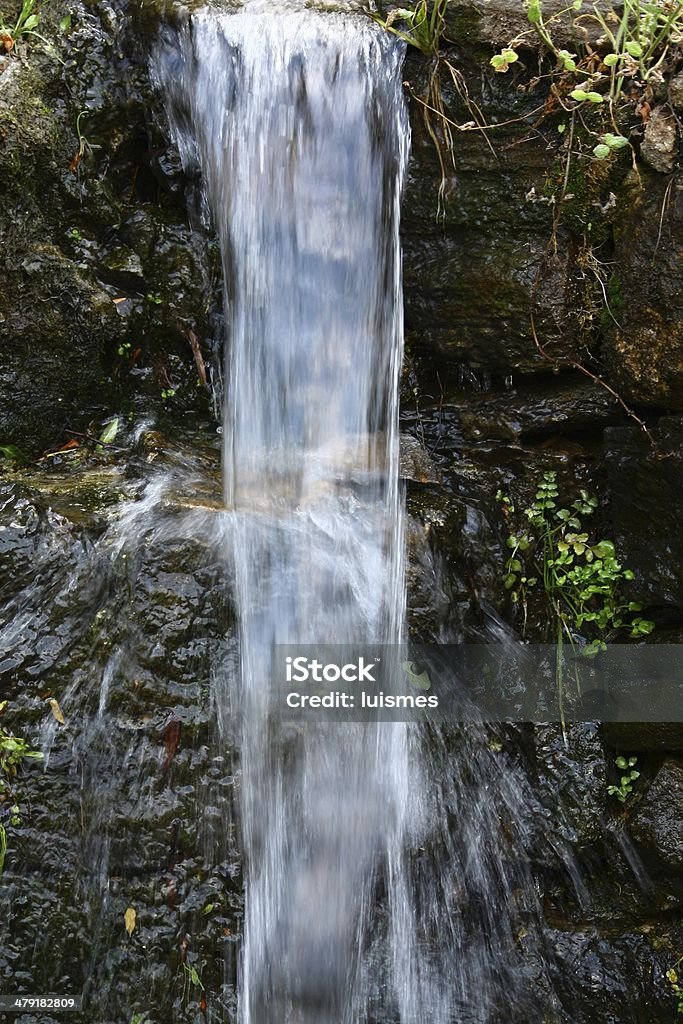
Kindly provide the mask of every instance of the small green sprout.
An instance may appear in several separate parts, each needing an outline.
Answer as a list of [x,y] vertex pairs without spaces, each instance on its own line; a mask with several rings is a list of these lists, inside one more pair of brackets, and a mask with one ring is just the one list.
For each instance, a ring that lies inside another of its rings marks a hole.
[[619,785],[610,785],[607,790],[608,794],[617,798],[620,803],[624,804],[633,791],[633,783],[640,777],[640,773],[634,767],[637,762],[637,757],[633,756],[627,758],[620,756],[615,759],[615,764],[623,774],[620,777],[620,781]]

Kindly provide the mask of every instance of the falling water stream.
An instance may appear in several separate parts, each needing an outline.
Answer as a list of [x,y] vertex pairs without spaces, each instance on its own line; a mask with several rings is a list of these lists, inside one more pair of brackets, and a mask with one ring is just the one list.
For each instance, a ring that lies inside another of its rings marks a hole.
[[[356,1021],[367,1013],[367,962],[378,874],[388,880],[396,963],[410,971],[411,934],[401,919],[402,850],[410,792],[408,730],[400,726],[304,726],[295,737],[274,726],[268,697],[273,643],[397,642],[404,624],[403,519],[398,486],[398,382],[402,350],[398,210],[409,137],[399,77],[403,49],[361,18],[278,8],[258,3],[234,13],[199,12],[180,41],[162,48],[157,64],[186,168],[200,166],[223,253],[228,331],[224,433],[224,473],[241,647],[242,832],[247,868],[241,1019],[248,1024]],[[390,971],[387,983],[404,1020],[415,1019],[411,988]]]

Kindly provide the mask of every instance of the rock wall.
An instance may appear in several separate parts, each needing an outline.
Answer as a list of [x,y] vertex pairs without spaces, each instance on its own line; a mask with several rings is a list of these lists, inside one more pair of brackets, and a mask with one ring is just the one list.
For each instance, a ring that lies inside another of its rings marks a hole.
[[[0,57],[0,188],[2,192],[0,302],[3,344],[0,350],[0,445],[14,444],[31,456],[65,441],[65,430],[83,431],[96,416],[133,407],[139,395],[148,407],[162,406],[161,392],[172,393],[174,411],[208,408],[204,380],[220,362],[208,352],[220,332],[220,283],[209,239],[189,226],[184,179],[157,126],[159,119],[147,70],[147,48],[125,14],[107,5],[72,4],[70,30],[59,32],[57,11],[46,5],[41,15],[42,32],[55,48],[18,42],[16,52]],[[204,348],[206,359],[193,355],[192,333]]]
[[[653,638],[680,640],[683,600],[680,538],[682,366],[681,174],[668,111],[681,107],[675,77],[653,96],[655,130],[638,117],[633,123],[634,149],[601,166],[585,155],[566,166],[570,122],[562,106],[551,101],[537,49],[529,44],[507,76],[493,72],[489,56],[527,26],[521,5],[501,0],[451,0],[445,53],[456,71],[441,74],[444,107],[454,126],[444,192],[439,198],[440,164],[420,106],[431,68],[417,53],[406,56],[414,144],[403,206],[406,344],[403,409],[410,542],[409,597],[411,630],[422,639],[491,639],[522,628],[503,585],[506,533],[495,491],[500,487],[525,502],[544,470],[556,471],[567,494],[585,486],[600,496],[600,526],[635,573],[631,596],[644,601],[659,625]],[[94,716],[98,695],[86,680],[94,665],[101,676],[122,638],[113,613],[102,621],[83,615],[63,567],[84,560],[107,519],[91,505],[130,499],[166,447],[133,427],[150,415],[175,436],[195,430],[185,464],[201,460],[209,478],[216,474],[216,452],[199,456],[197,439],[211,432],[209,383],[220,375],[221,287],[216,250],[195,183],[184,178],[150,80],[146,60],[160,20],[180,15],[174,3],[130,5],[73,0],[71,29],[60,37],[56,13],[45,6],[43,32],[54,40],[62,62],[38,46],[0,58],[0,219],[0,446],[16,445],[31,459],[85,434],[98,434],[107,415],[132,419],[117,439],[123,453],[83,451],[83,476],[66,453],[21,470],[2,460],[0,553],[6,602],[29,589],[38,563],[46,593],[55,594],[0,672],[28,727],[44,728],[45,701],[78,683]],[[148,957],[155,996],[167,1017],[179,1012],[176,978],[188,950],[200,950],[227,1020],[235,1008],[232,983],[221,976],[221,958],[240,927],[239,852],[212,870],[219,806],[235,781],[207,754],[212,657],[230,628],[230,609],[218,607],[226,583],[195,537],[153,543],[118,577],[106,559],[82,573],[89,616],[112,605],[134,621],[125,640],[132,657],[111,738],[100,728],[91,762],[82,737],[91,816],[108,767],[124,759],[127,769],[108,791],[120,804],[102,833],[111,846],[115,876],[99,941],[113,951],[105,987],[120,1023],[149,997],[139,958]],[[675,1013],[674,993],[664,974],[683,953],[680,919],[683,736],[678,725],[614,727],[533,726],[490,736],[491,751],[529,780],[529,857],[542,894],[555,987],[548,995],[548,1024],[665,1024]],[[88,929],[71,877],[96,850],[80,848],[78,789],[68,732],[55,738],[53,775],[36,782],[36,816],[14,844],[8,870],[32,875],[37,904],[22,919],[0,969],[10,977],[48,907],[52,941],[64,944],[63,976],[80,978],[65,947]],[[637,754],[641,777],[623,807],[606,790],[619,779],[615,757]],[[131,901],[141,908],[140,950],[124,936],[120,918]],[[148,774],[149,816],[125,794],[140,782],[140,764]],[[616,396],[648,423],[651,441]],[[199,799],[211,809],[204,823],[196,820]],[[64,809],[57,822],[48,810],[56,802]],[[118,986],[116,969],[135,984]]]

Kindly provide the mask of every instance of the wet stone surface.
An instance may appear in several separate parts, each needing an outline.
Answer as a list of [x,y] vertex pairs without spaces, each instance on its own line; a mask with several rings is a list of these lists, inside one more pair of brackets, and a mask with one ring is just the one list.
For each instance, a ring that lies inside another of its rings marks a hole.
[[639,405],[655,405],[664,410],[680,410],[683,406],[683,308],[680,301],[683,209],[683,188],[680,175],[675,173],[669,179],[644,169],[642,181],[631,180],[631,190],[623,190],[615,222],[615,262],[609,287],[612,307],[617,324],[611,323],[605,339],[604,355],[616,386],[627,400]]
[[683,552],[679,510],[683,501],[683,420],[672,417],[661,420],[655,434],[656,448],[652,448],[638,430],[633,428],[609,429],[605,436],[605,457],[611,492],[611,511],[615,533],[614,539],[625,562],[639,572],[640,585],[653,602],[680,607],[683,602]]
[[[140,499],[110,510],[108,530],[93,533],[50,510],[50,496],[17,484],[3,485],[0,524],[5,605],[0,641],[4,650],[0,682],[12,709],[2,720],[46,752],[45,763],[28,762],[15,784],[23,824],[9,829],[9,847],[3,880],[3,933],[0,978],[41,990],[84,991],[88,1021],[129,1021],[137,1006],[158,1024],[191,1002],[181,961],[196,964],[218,1003],[229,1005],[241,905],[240,864],[232,812],[236,783],[232,738],[217,731],[216,704],[225,700],[211,671],[229,662],[232,614],[222,553],[205,542],[197,518],[215,513],[181,507],[173,501],[183,488],[161,472],[147,484],[166,482],[166,500],[144,505],[145,484],[139,485]],[[124,925],[124,912],[133,907],[137,923],[130,937]],[[49,703],[57,699],[64,723],[58,722]]]
[[[12,939],[3,942],[0,973],[17,978],[41,978],[53,960],[66,989],[85,990],[92,1024],[129,1022],[133,1010],[145,1010],[153,1024],[195,1018],[198,993],[184,993],[182,957],[196,965],[210,995],[209,1020],[234,1020],[234,983],[241,914],[241,858],[234,810],[239,783],[233,734],[217,729],[224,684],[236,665],[227,567],[221,555],[221,504],[214,447],[201,436],[172,442],[149,431],[138,442],[126,477],[96,468],[90,488],[87,469],[67,470],[18,473],[22,480],[4,485],[0,535],[7,601],[6,634],[20,660],[1,677],[22,733],[50,754],[45,766],[33,762],[21,775],[23,825],[12,832],[4,880]],[[620,809],[607,798],[608,760],[597,727],[573,727],[565,740],[558,725],[452,742],[453,772],[464,773],[454,815],[476,836],[478,826],[467,796],[481,766],[499,789],[501,844],[512,876],[532,874],[549,914],[542,943],[555,966],[549,980],[540,962],[537,986],[551,1024],[598,1020],[632,1020],[666,1021],[669,1003],[661,978],[672,962],[671,945],[659,948],[679,901],[674,891],[650,913],[651,932],[638,932],[645,919],[633,866],[649,856],[637,827],[632,830],[636,858],[629,861],[610,830]],[[412,630],[422,640],[506,636],[508,611],[500,579],[504,552],[496,485],[531,478],[549,464],[582,478],[587,456],[496,442],[446,442],[442,420],[424,415],[422,436],[409,445],[409,601]],[[525,970],[531,971],[540,938],[529,909],[520,911],[529,933]],[[614,890],[616,884],[635,901],[614,919]],[[515,1024],[526,1024],[530,1010],[515,985]],[[632,1017],[618,1015],[624,991],[635,1008]],[[508,799],[526,814],[509,821],[504,810]],[[66,724],[55,721],[48,700],[58,699]],[[123,914],[136,910],[136,929],[127,935]],[[475,878],[465,912],[478,913]],[[10,632],[20,613],[22,636]],[[69,502],[78,510],[73,521],[67,517]],[[42,942],[28,941],[39,926]],[[658,859],[665,872],[679,867]]]
[[683,761],[668,758],[662,765],[641,801],[629,823],[631,834],[643,853],[656,863],[679,871],[683,870]]
[[[73,3],[70,8],[71,25],[67,35],[59,36],[59,12],[47,5],[41,13],[41,33],[59,42],[58,57],[38,44],[31,46],[29,59],[0,56],[0,111],[3,123],[0,150],[3,250],[0,259],[0,328],[7,340],[0,353],[0,444],[14,443],[30,455],[62,439],[64,428],[82,430],[92,416],[132,403],[141,392],[160,405],[162,391],[171,391],[177,407],[207,409],[207,392],[201,381],[210,379],[219,361],[210,351],[220,332],[220,283],[215,277],[217,262],[205,230],[191,230],[185,198],[185,182],[176,160],[167,159],[168,146],[154,125],[158,118],[147,66],[148,52],[123,12],[104,4]],[[195,334],[203,362],[202,370],[191,345],[191,331]]]

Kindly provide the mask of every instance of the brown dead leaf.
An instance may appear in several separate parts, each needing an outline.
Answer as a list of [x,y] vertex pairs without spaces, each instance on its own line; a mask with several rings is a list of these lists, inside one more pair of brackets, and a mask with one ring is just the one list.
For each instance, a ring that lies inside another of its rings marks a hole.
[[48,702],[54,718],[60,725],[65,725],[65,718],[57,699],[51,698]]
[[651,108],[650,104],[644,99],[641,103],[637,104],[636,108],[636,112],[641,118],[644,123],[648,122],[650,118]]
[[129,936],[132,935],[136,927],[136,918],[137,920],[136,910],[132,907],[128,907],[124,914],[124,922],[126,930]]
[[168,769],[179,745],[181,733],[181,722],[176,719],[171,719],[164,727],[161,734],[164,743],[165,753],[165,757],[162,768],[164,771]]

